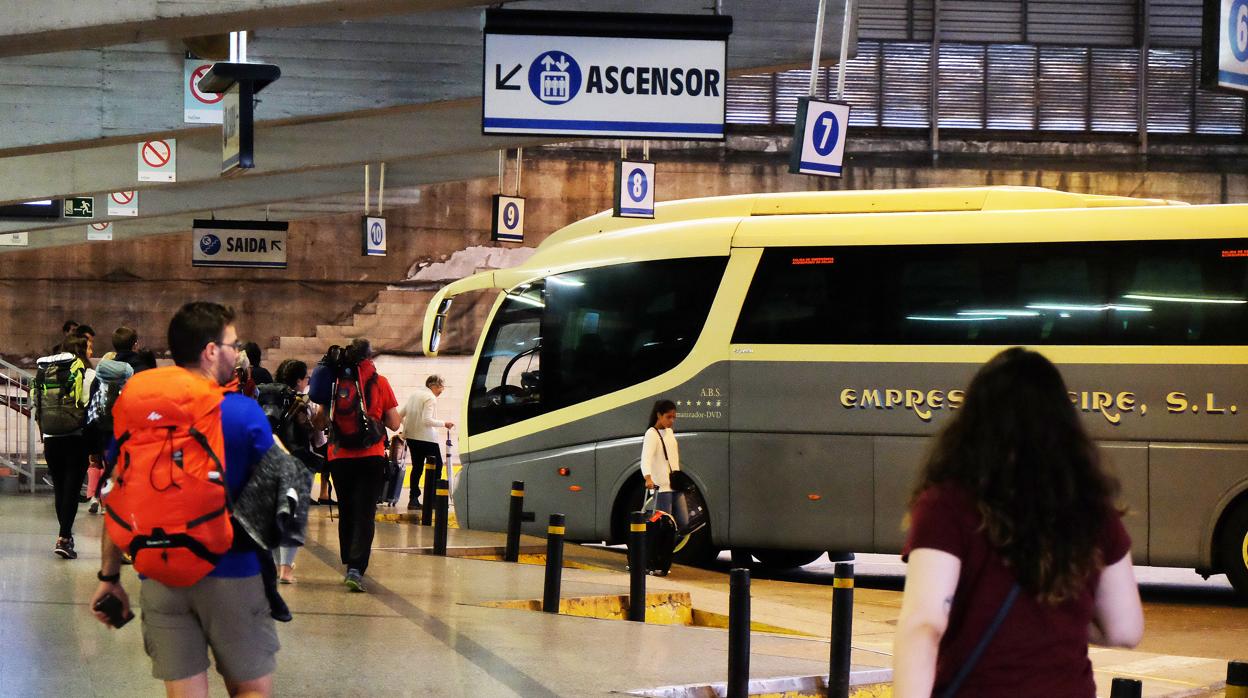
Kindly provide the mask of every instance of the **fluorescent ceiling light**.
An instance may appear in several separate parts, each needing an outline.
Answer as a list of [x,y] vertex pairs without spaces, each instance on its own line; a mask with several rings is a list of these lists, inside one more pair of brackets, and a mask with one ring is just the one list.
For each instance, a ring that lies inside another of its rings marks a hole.
[[947,316],[906,316],[906,320],[941,322],[974,322],[981,321],[1004,320],[1009,318],[999,315],[997,316],[975,316],[969,317]]
[[1243,304],[1248,303],[1248,300],[1231,298],[1190,297],[1157,295],[1147,294],[1124,294],[1124,298],[1136,300],[1145,300],[1165,302],[1197,303],[1208,304]]
[[968,310],[964,311],[958,311],[956,315],[963,316],[994,316],[1017,317],[1034,317],[1039,316],[1039,312],[1024,310]]
[[1103,312],[1107,311],[1130,312],[1151,312],[1151,308],[1146,306],[1113,304],[1095,305],[1062,304],[1052,303],[1036,303],[1027,305],[1026,308],[1037,310],[1047,310],[1071,312]]

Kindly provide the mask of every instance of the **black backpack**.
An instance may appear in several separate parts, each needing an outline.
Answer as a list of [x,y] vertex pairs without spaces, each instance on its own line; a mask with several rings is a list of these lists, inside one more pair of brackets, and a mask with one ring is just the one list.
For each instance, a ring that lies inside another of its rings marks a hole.
[[114,423],[112,411],[113,407],[125,384],[126,380],[112,383],[97,379],[99,385],[91,396],[86,409],[86,424],[94,429],[99,433],[105,435],[112,435]]
[[273,434],[281,440],[288,450],[294,450],[301,445],[296,440],[294,432],[296,393],[291,387],[281,383],[265,383],[257,386],[256,399],[268,419]]
[[35,418],[42,432],[50,437],[71,434],[84,427],[86,412],[85,407],[78,404],[81,376],[84,372],[84,365],[78,358],[68,354],[39,358],[34,382]]

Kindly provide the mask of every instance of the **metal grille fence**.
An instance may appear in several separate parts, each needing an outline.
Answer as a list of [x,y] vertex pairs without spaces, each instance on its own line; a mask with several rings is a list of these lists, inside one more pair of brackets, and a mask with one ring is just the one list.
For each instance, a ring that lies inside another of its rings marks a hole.
[[[1016,131],[1136,133],[1144,112],[1149,133],[1233,136],[1245,134],[1245,98],[1211,91],[1199,88],[1200,54],[1196,47],[1150,48],[1147,52],[1147,84],[1144,105],[1139,98],[1141,50],[1130,48],[1004,43],[941,42],[938,48],[936,98],[940,128]],[[852,105],[851,126],[874,128],[929,128],[931,124],[932,45],[928,42],[859,40],[857,56],[847,63],[846,101]],[[727,119],[730,124],[793,124],[797,99],[807,93],[809,70],[794,70],[777,73],[731,77],[727,83]],[[836,68],[821,68],[818,84],[823,97],[831,99]]]
[[37,427],[31,411],[30,391],[33,380],[33,374],[5,361],[0,360],[0,466],[10,468],[24,476],[30,491],[34,492],[36,488],[36,467],[41,448]]

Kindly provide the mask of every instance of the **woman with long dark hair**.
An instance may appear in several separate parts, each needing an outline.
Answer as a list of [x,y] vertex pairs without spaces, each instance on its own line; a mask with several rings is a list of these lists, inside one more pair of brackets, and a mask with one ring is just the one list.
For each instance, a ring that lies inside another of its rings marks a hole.
[[1130,555],[1130,541],[1114,503],[1119,484],[1102,470],[1097,449],[1085,433],[1058,368],[1038,353],[1014,347],[1000,353],[979,370],[967,389],[963,407],[938,437],[912,497],[905,554],[908,562],[905,592],[895,640],[895,696],[982,695],[1094,697],[1095,686],[1087,649],[1089,643],[1130,647],[1138,643],[1144,626]]
[[683,500],[675,497],[672,485],[672,474],[680,470],[679,448],[673,429],[676,418],[676,405],[670,400],[657,400],[650,411],[647,428],[643,436],[642,452],[640,466],[647,490],[656,490],[656,509],[672,514],[678,528],[683,527],[687,518]]

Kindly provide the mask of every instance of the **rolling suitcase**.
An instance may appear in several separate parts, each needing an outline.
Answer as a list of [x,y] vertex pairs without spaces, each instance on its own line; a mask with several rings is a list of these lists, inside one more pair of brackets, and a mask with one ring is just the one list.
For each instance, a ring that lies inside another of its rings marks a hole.
[[657,509],[657,489],[649,493],[642,511],[647,511],[646,526],[647,573],[656,576],[665,576],[669,573],[673,558],[676,543],[677,529],[674,517],[669,513]]

